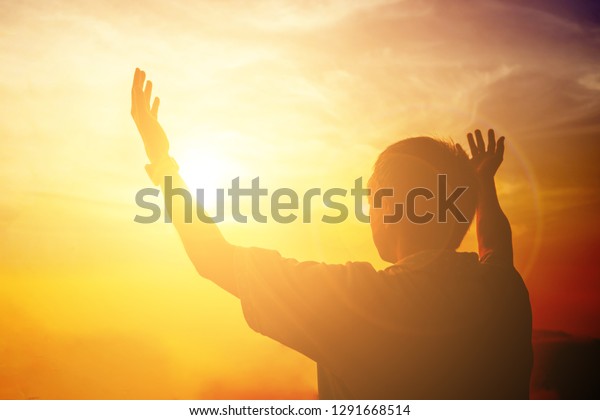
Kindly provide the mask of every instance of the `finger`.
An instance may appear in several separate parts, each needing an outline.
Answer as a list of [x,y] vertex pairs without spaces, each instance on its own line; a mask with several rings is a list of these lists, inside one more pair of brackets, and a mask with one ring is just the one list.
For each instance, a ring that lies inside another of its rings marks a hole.
[[496,149],[496,142],[495,133],[493,129],[489,129],[488,132],[488,153],[493,154],[495,153]]
[[144,82],[145,82],[146,75],[144,71],[140,70],[138,77],[138,79],[137,88],[143,91]]
[[136,114],[136,101],[135,92],[137,84],[137,80],[139,75],[139,68],[136,68],[134,72],[133,82],[132,83],[131,94],[132,98],[131,101],[131,113],[135,120]]
[[144,73],[138,68],[136,68],[134,75],[134,77],[132,87],[132,101],[136,102],[136,106],[137,106],[138,94],[142,92],[140,88],[141,85],[140,85],[142,77],[142,73]]
[[[136,95],[136,99],[139,99],[139,95],[143,97],[145,74],[143,71],[138,69],[137,73],[137,77],[134,81],[134,84],[133,89]],[[138,101],[138,105],[139,107],[139,103]]]
[[131,114],[134,119],[136,118],[137,114],[135,95],[134,90],[132,89],[131,108]]
[[477,156],[479,152],[478,152],[476,144],[472,133],[468,133],[467,137],[472,157]]
[[139,117],[144,111],[149,112],[149,101],[150,100],[146,101],[146,94],[144,90],[145,72],[140,70],[133,90],[133,97],[135,101],[136,112]]
[[144,91],[144,98],[146,107],[149,111],[150,107],[150,103],[152,92],[152,82],[148,80],[146,83]]
[[505,139],[503,136],[498,139],[496,151],[496,155],[501,162],[503,159],[504,152],[505,148],[505,143],[504,145]]
[[134,74],[132,86],[132,90],[136,87],[137,83],[137,80],[139,76],[139,72],[140,72],[139,68],[136,68],[134,72]]
[[134,119],[136,118],[137,113],[136,106],[136,102],[134,89],[132,89],[131,92],[131,114]]
[[476,131],[475,129],[475,134],[476,138],[478,151],[481,153],[483,153],[486,151],[485,146],[485,145],[481,131],[477,129]]
[[160,100],[159,97],[155,97],[152,107],[150,112],[154,118],[157,118],[158,110],[160,104]]

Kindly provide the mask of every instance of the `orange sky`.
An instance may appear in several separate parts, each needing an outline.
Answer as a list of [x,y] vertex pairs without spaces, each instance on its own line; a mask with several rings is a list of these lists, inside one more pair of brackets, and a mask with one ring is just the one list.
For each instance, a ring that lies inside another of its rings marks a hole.
[[[134,224],[136,190],[150,185],[143,167],[147,160],[129,113],[130,81],[135,67],[146,69],[162,102],[159,116],[172,142],[172,151],[192,187],[226,187],[236,175],[247,181],[256,176],[270,188],[351,187],[356,177],[366,177],[378,153],[390,142],[413,135],[434,135],[462,142],[467,129],[493,127],[508,138],[504,165],[498,176],[501,201],[513,225],[517,264],[530,290],[536,328],[557,329],[580,335],[600,336],[599,224],[595,222],[599,200],[600,69],[598,12],[587,2],[531,1],[526,8],[516,1],[449,2],[408,0],[217,2],[81,2],[61,1],[2,2],[0,21],[0,254],[0,398],[128,398],[313,397],[317,394],[314,363],[247,329],[238,302],[195,274],[171,226]],[[343,225],[256,225],[222,224],[225,235],[235,243],[275,248],[287,256],[328,261],[367,260],[381,268],[367,225],[350,222]],[[462,248],[475,250],[472,234]]]

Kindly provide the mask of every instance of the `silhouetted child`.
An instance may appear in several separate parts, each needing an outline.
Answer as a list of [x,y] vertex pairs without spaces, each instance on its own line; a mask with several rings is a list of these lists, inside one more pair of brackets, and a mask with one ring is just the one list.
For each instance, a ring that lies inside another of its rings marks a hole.
[[[334,399],[505,399],[528,398],[530,373],[532,365],[531,330],[531,310],[526,287],[514,267],[510,225],[498,202],[494,179],[504,153],[504,138],[496,140],[493,130],[489,130],[487,148],[481,132],[467,135],[472,155],[470,160],[460,146],[424,137],[406,139],[391,145],[378,157],[370,182],[370,221],[374,242],[381,257],[393,265],[379,272],[368,262],[350,262],[342,265],[298,261],[282,257],[277,251],[235,246],[226,241],[215,223],[183,222],[183,209],[173,204],[171,217],[189,256],[199,274],[240,298],[246,320],[251,328],[300,352],[318,363],[319,398]],[[158,98],[150,105],[152,85],[145,82],[145,73],[136,68],[132,91],[132,114],[143,140],[150,163],[148,171],[152,179],[164,189],[164,178],[170,176],[175,187],[186,188],[169,153],[168,140],[157,120]],[[455,252],[475,215],[480,254]],[[407,216],[398,220],[400,210]]]

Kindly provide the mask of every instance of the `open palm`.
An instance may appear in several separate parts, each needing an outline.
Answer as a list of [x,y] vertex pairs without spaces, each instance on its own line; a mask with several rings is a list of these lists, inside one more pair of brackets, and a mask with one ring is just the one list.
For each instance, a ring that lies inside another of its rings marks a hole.
[[150,103],[152,92],[152,81],[147,81],[144,88],[146,73],[136,68],[132,88],[132,99],[131,114],[142,138],[147,155],[151,162],[157,162],[167,157],[169,149],[169,143],[166,134],[158,121],[157,117],[160,100],[156,97],[150,108]]
[[505,138],[502,136],[496,141],[494,129],[488,130],[488,142],[487,149],[484,141],[483,136],[480,130],[475,130],[475,138],[471,132],[467,135],[472,157],[470,161],[479,177],[484,178],[493,178],[502,162],[504,153],[504,142]]

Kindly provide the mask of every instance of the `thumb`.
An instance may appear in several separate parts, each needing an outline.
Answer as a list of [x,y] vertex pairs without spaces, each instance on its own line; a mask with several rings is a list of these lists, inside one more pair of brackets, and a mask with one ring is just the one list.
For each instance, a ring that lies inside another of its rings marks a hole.
[[500,137],[497,142],[496,149],[496,155],[500,162],[501,161],[503,160],[503,158],[505,147],[505,137]]

